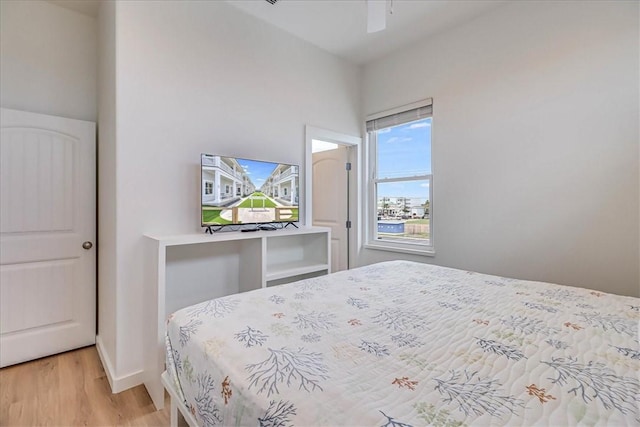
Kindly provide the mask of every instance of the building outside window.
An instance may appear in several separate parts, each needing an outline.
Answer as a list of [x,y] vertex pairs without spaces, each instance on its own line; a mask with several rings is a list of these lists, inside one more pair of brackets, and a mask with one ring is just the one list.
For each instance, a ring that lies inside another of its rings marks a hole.
[[433,121],[431,99],[409,106],[380,113],[368,118],[367,123],[368,158],[367,203],[368,224],[366,235],[366,246],[375,249],[397,250],[428,254],[433,254],[432,189],[433,176],[431,165],[431,132]]

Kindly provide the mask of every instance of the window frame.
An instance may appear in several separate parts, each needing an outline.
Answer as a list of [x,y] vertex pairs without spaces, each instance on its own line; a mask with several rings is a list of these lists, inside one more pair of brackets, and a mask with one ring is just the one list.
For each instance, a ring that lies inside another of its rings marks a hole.
[[213,181],[204,180],[204,194],[207,195],[212,195],[213,193]]
[[[377,172],[378,148],[377,133],[379,129],[365,132],[366,155],[365,182],[366,188],[365,237],[364,247],[370,249],[407,253],[428,256],[435,256],[433,217],[434,208],[433,195],[433,154],[432,157],[432,166],[430,174],[403,177],[385,178],[377,178]],[[378,197],[377,190],[379,184],[394,182],[409,182],[411,181],[428,181],[429,185],[429,236],[428,243],[405,241],[396,241],[389,239],[378,239]],[[426,106],[432,106],[432,100],[428,99],[423,101],[381,112],[371,116],[367,117],[367,121],[409,111]],[[403,122],[398,125],[431,117],[433,126],[433,111],[426,116]],[[433,153],[433,133],[430,141],[432,141],[431,152]]]

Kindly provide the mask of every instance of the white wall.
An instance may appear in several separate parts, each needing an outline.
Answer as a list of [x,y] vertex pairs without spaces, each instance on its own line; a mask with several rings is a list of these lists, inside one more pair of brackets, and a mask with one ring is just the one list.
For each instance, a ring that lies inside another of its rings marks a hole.
[[[423,41],[365,67],[363,89],[365,115],[428,97],[434,98],[433,150],[435,258],[423,258],[426,262],[515,277],[554,282],[636,296],[640,296],[639,255],[639,15],[638,2],[527,2],[510,3],[449,31]],[[360,257],[360,264],[399,257],[395,254],[364,250]]]
[[116,207],[119,202],[116,196],[116,177],[117,173],[116,156],[116,36],[115,32],[116,22],[116,6],[114,2],[103,1],[100,5],[98,32],[99,59],[98,64],[98,158],[99,162],[98,175],[98,304],[98,335],[96,340],[98,349],[109,376],[110,383],[114,386],[114,369],[116,350],[117,315],[116,292],[116,273],[118,269],[116,257]]
[[115,368],[117,377],[136,376],[142,366],[142,326],[143,272],[142,245],[144,233],[184,233],[201,232],[199,218],[199,162],[201,152],[222,154],[300,164],[304,161],[304,125],[308,124],[358,136],[360,127],[359,69],[277,29],[243,13],[223,2],[120,2],[116,8],[116,121],[117,125],[116,156],[116,223],[117,267],[115,284],[117,312]]
[[3,107],[96,122],[97,117],[97,23],[95,19],[43,1],[0,1],[0,103]]

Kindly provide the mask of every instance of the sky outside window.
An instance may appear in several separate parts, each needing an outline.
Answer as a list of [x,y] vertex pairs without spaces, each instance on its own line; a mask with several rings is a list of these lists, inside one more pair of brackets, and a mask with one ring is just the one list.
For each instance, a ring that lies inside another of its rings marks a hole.
[[[379,179],[390,178],[409,177],[431,174],[431,131],[432,117],[427,118],[377,131],[377,152],[378,156],[377,163],[377,175]],[[408,181],[404,182],[384,185],[384,193],[378,190],[378,197],[398,197],[423,198],[429,194],[428,181]]]
[[429,184],[427,180],[423,180],[419,181],[407,181],[383,183],[379,183],[377,189],[379,202],[383,197],[396,199],[400,197],[410,199],[412,206],[420,206],[426,202],[429,198]]

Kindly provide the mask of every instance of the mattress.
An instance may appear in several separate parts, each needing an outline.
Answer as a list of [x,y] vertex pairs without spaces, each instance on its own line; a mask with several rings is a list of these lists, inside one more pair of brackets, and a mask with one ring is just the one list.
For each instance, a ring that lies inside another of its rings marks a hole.
[[559,425],[637,425],[640,421],[640,347],[638,334],[640,300],[586,289],[505,278],[405,261],[392,261],[208,301],[181,310],[169,316],[167,332],[167,370],[179,394],[200,425],[321,426],[368,426]]

